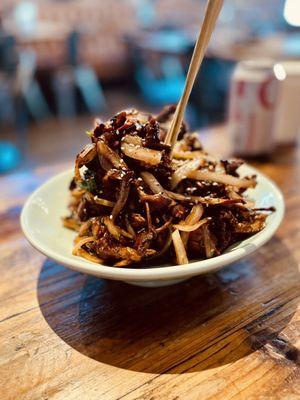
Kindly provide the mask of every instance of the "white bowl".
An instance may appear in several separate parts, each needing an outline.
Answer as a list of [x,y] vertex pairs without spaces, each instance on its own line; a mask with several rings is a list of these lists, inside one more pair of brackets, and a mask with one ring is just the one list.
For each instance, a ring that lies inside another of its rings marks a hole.
[[174,265],[146,268],[119,268],[97,264],[72,255],[73,241],[76,233],[62,226],[61,217],[68,214],[67,206],[69,199],[68,187],[73,175],[73,170],[69,170],[57,175],[38,188],[29,198],[24,205],[21,215],[21,225],[24,233],[31,245],[48,257],[74,270],[103,278],[123,281],[141,286],[155,287],[173,284],[187,279],[194,276],[215,271],[246,256],[253,252],[265,243],[272,237],[282,221],[284,213],[284,202],[282,194],[278,187],[265,176],[255,169],[244,164],[240,169],[241,175],[257,175],[258,184],[256,188],[247,190],[247,195],[256,201],[256,207],[265,207],[274,206],[277,210],[269,216],[264,230],[243,241],[238,243],[225,251],[222,255],[205,260],[195,261],[187,265]]

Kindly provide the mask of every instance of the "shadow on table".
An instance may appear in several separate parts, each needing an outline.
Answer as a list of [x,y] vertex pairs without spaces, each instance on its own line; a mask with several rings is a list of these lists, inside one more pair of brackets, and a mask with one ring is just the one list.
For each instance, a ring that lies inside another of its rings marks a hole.
[[46,320],[55,333],[70,346],[83,354],[100,362],[126,369],[144,372],[159,373],[177,373],[190,372],[213,368],[233,362],[259,349],[272,358],[277,357],[282,362],[292,362],[299,363],[300,358],[297,350],[289,343],[284,334],[279,335],[295,313],[299,291],[299,274],[296,261],[287,247],[280,240],[276,238],[253,255],[214,274],[194,278],[186,282],[169,287],[149,289],[131,286],[120,282],[102,280],[77,273],[67,269],[48,260],[43,264],[38,283],[38,298],[41,310]]

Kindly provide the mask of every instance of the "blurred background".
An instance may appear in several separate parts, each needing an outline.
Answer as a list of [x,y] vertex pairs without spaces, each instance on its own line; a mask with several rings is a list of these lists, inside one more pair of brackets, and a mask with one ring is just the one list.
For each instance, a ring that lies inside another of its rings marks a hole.
[[[84,132],[92,127],[94,117],[99,116],[104,119],[123,108],[134,107],[156,112],[166,104],[176,103],[180,96],[189,62],[204,10],[205,0],[47,0],[31,1],[1,0],[0,7],[0,173],[6,173],[15,168],[31,168],[37,165],[72,159],[87,139]],[[300,0],[225,0],[223,9],[191,97],[187,113],[188,124],[194,129],[222,123],[226,118],[230,80],[237,61],[258,58],[270,58],[276,61],[300,60]]]

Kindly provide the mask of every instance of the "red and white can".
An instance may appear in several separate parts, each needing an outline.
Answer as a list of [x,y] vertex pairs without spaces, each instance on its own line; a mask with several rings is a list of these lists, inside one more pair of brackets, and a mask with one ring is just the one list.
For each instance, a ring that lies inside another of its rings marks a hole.
[[238,63],[233,74],[231,82],[229,104],[229,131],[232,139],[233,147],[233,154],[243,156],[253,156],[266,155],[271,153],[275,144],[274,131],[275,113],[278,89],[278,81],[274,73],[274,64],[269,61],[245,61]]

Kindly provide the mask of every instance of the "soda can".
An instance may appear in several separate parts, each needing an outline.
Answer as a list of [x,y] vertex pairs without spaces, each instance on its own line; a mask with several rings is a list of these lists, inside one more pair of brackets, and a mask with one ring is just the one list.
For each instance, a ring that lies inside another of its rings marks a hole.
[[233,144],[232,149],[234,154],[239,156],[250,157],[261,156],[270,154],[274,148],[275,144],[274,130],[275,114],[278,90],[278,80],[274,72],[274,63],[267,60],[249,61],[251,60],[238,63],[232,76],[230,88],[229,103],[229,131]]
[[275,134],[276,144],[277,146],[295,145],[300,134],[300,110],[299,106],[300,92],[300,61],[296,60],[287,60],[289,61],[280,62],[275,65],[275,74],[277,71],[277,76],[280,81],[279,84],[279,91],[276,112]]

